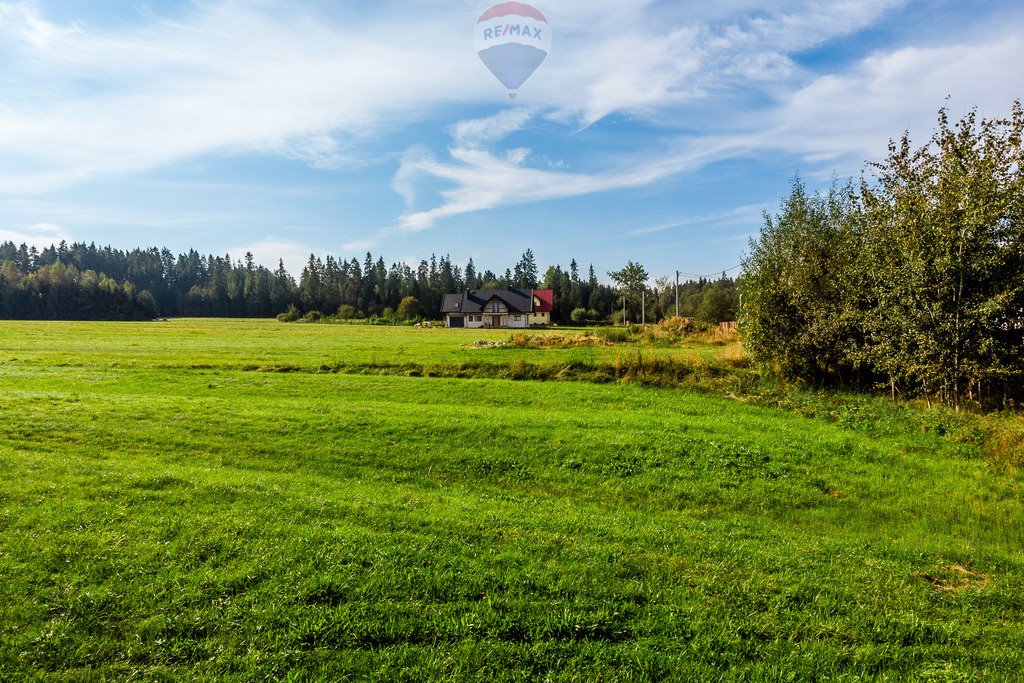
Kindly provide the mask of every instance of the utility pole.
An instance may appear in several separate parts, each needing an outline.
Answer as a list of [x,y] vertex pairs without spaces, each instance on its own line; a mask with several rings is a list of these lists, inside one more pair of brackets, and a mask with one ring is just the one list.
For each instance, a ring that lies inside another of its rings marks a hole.
[[627,323],[626,318],[626,297],[624,293],[623,295],[623,318],[622,316],[624,327]]
[[642,292],[642,320],[641,324],[646,324],[645,308],[646,296],[646,285]]
[[675,274],[676,277],[675,282],[675,316],[679,318],[679,271],[676,269]]

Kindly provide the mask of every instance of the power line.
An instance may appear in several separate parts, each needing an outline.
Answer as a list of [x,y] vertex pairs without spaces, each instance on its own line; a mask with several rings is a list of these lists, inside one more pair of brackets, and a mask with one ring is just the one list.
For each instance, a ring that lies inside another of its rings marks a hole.
[[691,278],[710,278],[724,273],[728,273],[736,270],[742,267],[742,264],[738,264],[730,268],[721,270],[707,274],[701,274],[689,273],[681,271],[677,271],[679,275]]

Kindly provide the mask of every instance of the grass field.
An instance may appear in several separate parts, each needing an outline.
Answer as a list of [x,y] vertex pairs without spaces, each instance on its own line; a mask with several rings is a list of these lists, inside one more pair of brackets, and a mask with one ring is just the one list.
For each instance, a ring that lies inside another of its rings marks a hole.
[[[265,321],[173,321],[153,324],[2,323],[0,336],[0,679],[589,680],[1019,680],[1024,663],[1024,496],[1017,469],[993,466],[967,420],[863,397],[833,397],[813,410],[772,408],[685,390],[619,383],[514,381],[492,377],[423,377],[513,366],[603,365],[638,352],[630,346],[589,349],[466,349],[475,339],[505,340],[509,333],[283,324]],[[643,351],[675,363],[712,363],[722,349],[662,348]]]
[[[560,369],[574,364],[596,366],[629,363],[639,350],[651,358],[713,361],[736,353],[737,345],[701,346],[646,345],[641,349],[634,344],[536,350],[532,348],[475,348],[475,341],[506,342],[511,338],[508,330],[456,330],[356,325],[284,324],[268,320],[221,320],[186,319],[154,323],[107,323],[101,327],[92,323],[2,322],[3,361],[35,365],[120,365],[166,369],[208,369],[282,371],[412,371],[429,374],[472,374],[519,364]],[[584,333],[558,330],[529,330],[529,336],[560,336]]]

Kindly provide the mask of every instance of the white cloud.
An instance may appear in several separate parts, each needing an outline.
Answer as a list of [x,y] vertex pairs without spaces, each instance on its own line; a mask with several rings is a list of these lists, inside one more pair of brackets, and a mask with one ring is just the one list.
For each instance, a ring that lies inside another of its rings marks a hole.
[[539,111],[539,107],[514,107],[485,118],[459,121],[450,128],[449,132],[458,145],[477,146],[498,141],[517,131],[521,130]]
[[0,229],[0,242],[12,242],[16,245],[26,244],[41,249],[58,244],[62,241],[73,242],[72,236],[60,226],[49,222],[39,222],[17,230],[8,230]]
[[[443,153],[413,144],[401,160],[391,185],[407,206],[397,225],[403,231],[424,230],[445,217],[512,205],[644,186],[738,154],[799,154],[818,171],[856,172],[865,160],[883,155],[886,140],[905,129],[931,131],[935,110],[953,93],[953,106],[979,105],[983,111],[1003,112],[1024,89],[1024,71],[1012,67],[1024,52],[1022,30],[1010,24],[1003,36],[960,45],[917,46],[880,52],[836,73],[813,73],[793,55],[875,24],[904,0],[780,0],[768,8],[754,0],[729,0],[701,5],[643,0],[563,0],[546,8],[555,36],[550,57],[520,92],[520,103],[491,116],[458,121],[448,127],[452,148]],[[345,2],[321,13],[278,0],[218,0],[191,4],[183,16],[116,30],[54,23],[31,3],[0,2],[0,57],[7,68],[0,70],[0,194],[40,192],[99,176],[135,173],[189,158],[254,152],[277,155],[327,170],[366,164],[364,142],[374,141],[454,105],[503,102],[504,91],[472,54],[469,35],[478,7],[462,2],[439,5],[422,1],[356,7]],[[659,150],[634,149],[629,139],[596,152],[563,136],[567,154],[530,139],[528,149],[517,134],[540,124],[566,133],[615,117],[644,119]],[[374,244],[379,235],[343,245],[352,251]],[[264,241],[278,252],[286,253],[289,243]]]
[[[855,3],[837,2],[802,17],[792,11],[725,27],[714,39],[705,32],[676,32],[699,46],[678,48],[717,72],[712,80],[721,84],[738,77],[746,83],[766,77],[772,84],[774,100],[751,108],[720,109],[708,124],[715,130],[664,139],[666,151],[656,154],[638,152],[626,158],[606,158],[597,172],[579,173],[528,162],[533,154],[487,151],[476,139],[456,137],[447,162],[420,151],[404,160],[397,175],[411,207],[417,184],[428,178],[448,184],[437,206],[410,211],[400,218],[400,229],[413,232],[430,228],[436,221],[460,214],[517,204],[642,186],[737,155],[798,154],[809,166],[808,175],[855,175],[867,161],[883,158],[888,140],[909,129],[918,145],[924,144],[935,125],[936,113],[952,92],[949,104],[953,116],[976,104],[987,115],[1006,114],[1012,101],[1024,91],[1024,69],[992,69],[992,65],[1014,64],[1024,52],[1024,31],[1015,27],[995,38],[987,36],[972,43],[901,48],[868,56],[841,72],[813,75],[759,61],[773,59],[771,49],[802,49],[872,23],[894,1],[866,8]],[[627,87],[633,65],[624,63],[621,69],[591,83],[591,96],[585,109],[575,111],[584,123],[614,110],[644,109],[646,92],[653,107],[699,95],[673,86],[689,67],[676,65],[681,71],[666,71],[663,85]],[[659,59],[676,53],[654,45],[637,63],[654,67]],[[733,67],[747,59],[748,71],[739,75]],[[622,81],[621,97],[614,86],[604,91],[602,85]],[[566,110],[536,114],[564,118]]]
[[340,245],[343,252],[348,253],[359,253],[367,251],[376,245],[377,240],[373,238],[367,238],[363,239],[355,239]]
[[[0,155],[9,159],[32,159],[31,165],[0,164],[0,192],[42,191],[98,175],[138,171],[206,153],[263,152],[279,154],[331,169],[347,162],[347,152],[336,140],[363,141],[383,124],[421,115],[432,103],[460,100],[486,77],[460,45],[435,40],[437,35],[448,33],[452,22],[442,13],[362,26],[336,25],[304,12],[276,13],[257,6],[228,2],[200,6],[180,24],[155,24],[117,37],[78,29],[49,31],[45,48],[22,40],[22,63],[35,65],[0,77],[5,107],[0,107]],[[25,6],[6,6],[0,39],[18,36],[44,20]],[[44,70],[52,87],[46,91],[30,92],[30,81]]]
[[438,219],[502,206],[584,195],[632,187],[640,187],[673,175],[698,168],[712,160],[724,158],[738,142],[707,139],[660,156],[643,158],[611,166],[608,170],[592,173],[570,173],[521,166],[515,157],[500,158],[482,149],[453,147],[449,150],[452,162],[441,162],[434,158],[422,155],[404,160],[399,174],[407,184],[421,175],[453,183],[455,187],[442,192],[443,204],[432,209],[407,213],[401,217],[398,228],[403,231],[416,232],[431,228]]
[[80,30],[74,25],[63,27],[47,21],[32,11],[32,7],[27,3],[1,3],[0,8],[0,30],[7,29],[4,33],[12,40],[22,41],[40,50],[50,49],[64,39]]
[[975,105],[986,116],[1007,115],[1013,100],[1024,94],[1024,71],[1017,69],[993,69],[992,65],[1014,63],[1024,51],[1024,31],[1018,30],[1014,33],[980,43],[935,47],[914,47],[870,56],[846,73],[826,75],[815,79],[797,91],[772,115],[764,146],[802,154],[807,161],[826,174],[836,170],[845,175],[857,172],[867,160],[881,160],[887,148],[887,141],[909,130],[913,144],[924,145],[935,128],[939,108],[949,105],[951,117],[956,118]]
[[521,147],[512,149],[506,151],[506,159],[511,165],[520,166],[531,156],[531,150],[528,148]]
[[687,25],[662,35],[649,33],[638,27],[617,30],[601,40],[599,45],[593,45],[593,36],[579,36],[565,49],[573,50],[574,55],[553,75],[541,74],[540,83],[545,97],[556,105],[557,118],[568,121],[578,120],[586,127],[613,112],[621,112],[647,114],[657,109],[700,97],[704,91],[704,79],[700,76],[703,63],[698,42],[699,29]]
[[745,23],[734,35],[745,35],[750,41],[772,49],[791,52],[807,49],[834,37],[848,35],[873,24],[888,12],[900,6],[907,4],[907,0],[874,0],[867,2],[860,0],[834,0],[830,2],[799,2],[779,3],[783,5],[764,16],[753,18]]
[[[211,153],[257,152],[281,155],[327,170],[358,164],[360,146],[385,127],[423,118],[436,105],[500,99],[502,90],[473,55],[468,41],[474,10],[462,4],[401,3],[401,13],[383,11],[360,18],[352,9],[343,19],[271,0],[257,4],[225,0],[191,5],[183,17],[108,30],[51,22],[34,4],[0,2],[0,39],[13,54],[0,82],[0,193],[40,192],[99,176],[132,173]],[[652,20],[662,3],[568,0],[548,8],[556,40],[548,61],[528,83],[523,96],[546,106],[549,117],[589,125],[614,112],[648,115],[701,98],[730,78],[769,81],[791,77],[795,69],[784,53],[867,24],[896,2],[787,0],[774,12],[744,23],[729,19],[744,3],[724,3],[715,15],[679,11],[668,24]],[[474,121],[455,123],[452,132],[458,146],[489,144],[520,129],[537,114],[537,106],[526,106]]]
[[270,238],[266,238],[257,242],[228,249],[227,253],[235,260],[242,259],[246,253],[252,253],[255,262],[266,267],[272,271],[277,269],[280,260],[284,262],[286,270],[297,279],[308,261],[310,253],[325,259],[327,253],[322,250],[291,242]]

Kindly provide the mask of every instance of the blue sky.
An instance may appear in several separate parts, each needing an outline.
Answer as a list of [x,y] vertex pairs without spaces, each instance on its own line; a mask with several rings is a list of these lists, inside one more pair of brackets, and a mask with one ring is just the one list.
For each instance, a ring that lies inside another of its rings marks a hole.
[[157,246],[241,257],[247,250],[272,267],[280,255],[296,275],[309,252],[360,258],[369,250],[391,262],[447,254],[457,263],[503,271],[531,247],[540,265],[593,264],[600,277],[630,260],[642,262],[653,275],[717,273],[737,265],[765,210],[774,210],[796,172],[813,188],[860,173],[867,161],[883,159],[888,140],[909,129],[913,140],[925,143],[944,104],[956,118],[974,106],[989,117],[1008,114],[1013,100],[1024,96],[1024,3],[928,0],[723,2],[596,0],[544,0],[532,3],[546,14],[554,34],[550,55],[512,101],[473,52],[472,28],[490,2],[404,0],[361,2],[194,1],[0,0],[0,239],[43,246],[64,239],[125,248]]

